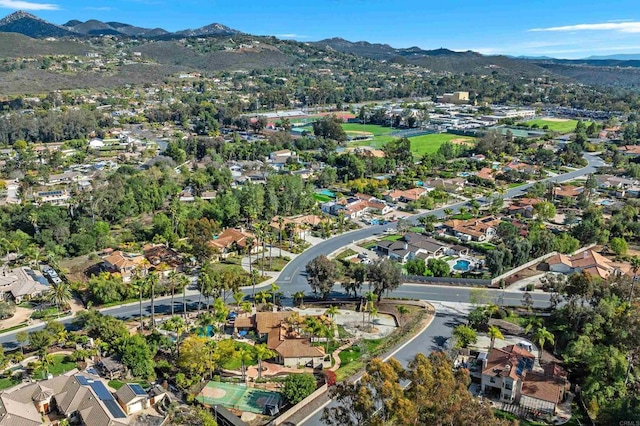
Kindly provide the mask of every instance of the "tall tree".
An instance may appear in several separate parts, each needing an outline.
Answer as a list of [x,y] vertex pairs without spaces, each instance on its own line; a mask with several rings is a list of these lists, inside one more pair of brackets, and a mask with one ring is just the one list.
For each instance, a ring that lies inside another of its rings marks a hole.
[[378,301],[380,301],[383,294],[395,290],[400,285],[402,273],[401,268],[399,264],[387,258],[379,260],[370,265],[368,273],[371,282],[373,286],[373,292],[377,297]]
[[329,259],[326,256],[322,255],[315,258],[306,265],[307,279],[314,293],[321,293],[322,298],[326,298],[338,277],[338,270],[335,262]]

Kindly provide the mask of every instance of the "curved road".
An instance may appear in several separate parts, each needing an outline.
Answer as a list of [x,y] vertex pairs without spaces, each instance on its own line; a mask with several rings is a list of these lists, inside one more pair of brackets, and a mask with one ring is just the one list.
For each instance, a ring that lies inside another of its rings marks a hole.
[[[309,290],[304,272],[307,264],[316,257],[323,254],[328,254],[340,249],[355,241],[371,238],[382,233],[387,229],[394,228],[396,223],[384,226],[373,226],[339,235],[321,243],[311,247],[288,263],[286,267],[282,270],[276,282],[283,291],[297,292]],[[595,172],[597,168],[603,166],[604,162],[598,157],[592,154],[583,155],[589,164],[584,168],[554,177],[541,180],[540,182],[565,182]],[[524,194],[533,184],[529,183],[506,191],[504,198],[511,198]],[[411,216],[411,220],[416,221],[418,217],[428,214],[433,214],[439,217],[445,217],[444,208],[438,208],[427,213]],[[447,206],[455,212],[468,203],[466,201]],[[406,286],[401,286],[399,290],[391,294],[398,297],[416,297],[414,296],[402,296]],[[422,288],[429,289],[429,285],[423,285]],[[413,290],[411,294],[417,294]]]
[[[466,314],[466,308],[472,289],[467,287],[443,286],[419,284],[404,284],[390,294],[394,297],[422,299],[432,302],[437,308],[436,316],[431,325],[414,340],[394,355],[404,365],[418,352],[429,352],[445,347],[454,326],[463,321]],[[309,288],[304,272],[307,263],[316,257],[323,254],[327,255],[346,246],[354,241],[373,237],[397,225],[392,224],[385,226],[374,226],[339,235],[313,246],[291,261],[282,271],[276,281],[285,295],[290,297],[294,293],[299,291],[308,292]],[[595,155],[584,153],[588,165],[584,168],[554,177],[541,180],[541,182],[565,182],[595,172],[597,168],[603,166],[604,162]],[[495,303],[510,306],[520,306],[523,292],[513,292],[491,289],[488,293]],[[139,317],[139,305],[135,303],[101,310],[105,314],[125,320]],[[26,328],[0,336],[0,343],[7,349],[17,349],[16,333],[23,330],[33,331],[44,327],[39,325]],[[163,314],[170,312],[170,299],[166,297],[156,300],[156,313]],[[512,198],[522,194],[534,184],[527,184],[507,190],[503,198]],[[533,293],[534,307],[546,307],[549,303],[549,294]],[[198,292],[191,290],[187,293],[188,310],[197,310]],[[320,425],[321,411],[298,424],[313,425]],[[182,312],[182,297],[177,295],[174,302],[175,312]],[[444,207],[423,214],[434,214],[439,217],[445,216]],[[456,212],[468,202],[461,202],[447,207]],[[150,302],[146,300],[143,304],[144,315],[150,315]],[[73,328],[73,317],[60,320],[69,327]],[[333,291],[330,296],[338,297],[344,295],[339,291]],[[247,294],[251,294],[251,287],[242,290]],[[420,215],[414,215],[410,218],[415,222]]]

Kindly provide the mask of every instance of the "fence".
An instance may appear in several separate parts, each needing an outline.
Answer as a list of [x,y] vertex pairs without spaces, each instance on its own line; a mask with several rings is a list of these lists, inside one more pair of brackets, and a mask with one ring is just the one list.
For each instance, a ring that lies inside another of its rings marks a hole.
[[431,283],[435,283],[455,285],[487,286],[492,284],[492,280],[486,279],[461,278],[445,277],[430,277],[426,276],[404,275],[403,278],[405,282]]
[[408,137],[406,138],[420,136],[437,133],[436,132],[432,130],[416,129],[411,129],[407,130],[403,130],[395,131],[390,133],[390,136],[399,138],[406,137]]

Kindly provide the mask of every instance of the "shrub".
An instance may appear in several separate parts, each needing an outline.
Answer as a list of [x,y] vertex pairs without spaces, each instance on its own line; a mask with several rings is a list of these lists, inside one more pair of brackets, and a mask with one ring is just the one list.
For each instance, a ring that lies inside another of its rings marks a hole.
[[314,375],[307,373],[303,373],[301,374],[291,374],[286,378],[282,394],[290,404],[295,405],[314,392],[316,388],[316,381]]
[[328,386],[332,386],[336,384],[337,379],[336,374],[334,371],[330,370],[326,370],[324,373],[325,382]]

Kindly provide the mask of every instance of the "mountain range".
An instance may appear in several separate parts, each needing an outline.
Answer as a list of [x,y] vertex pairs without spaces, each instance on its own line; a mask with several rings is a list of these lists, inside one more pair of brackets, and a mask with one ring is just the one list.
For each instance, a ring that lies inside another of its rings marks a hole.
[[158,38],[162,39],[175,38],[213,36],[234,35],[241,32],[221,24],[215,23],[196,29],[186,29],[172,33],[161,28],[144,28],[117,22],[104,22],[92,19],[84,22],[77,20],[72,20],[62,25],[57,25],[44,20],[32,14],[22,11],[17,11],[0,20],[0,32],[6,32],[19,33],[33,38],[64,37],[86,37],[110,35],[140,38]]
[[[274,37],[250,35],[217,23],[199,28],[170,32],[161,28],[144,28],[118,22],[104,22],[94,19],[86,21],[72,20],[62,25],[53,24],[29,13],[18,11],[0,20],[0,58],[35,57],[46,55],[82,55],[90,51],[106,53],[107,46],[94,42],[93,38],[108,35],[137,40],[136,51],[160,67],[144,67],[144,73],[129,71],[128,67],[120,70],[113,84],[156,80],[179,70],[213,71],[245,69],[286,68],[315,61],[310,57],[324,57],[328,53],[358,57],[381,62],[419,66],[437,72],[484,75],[498,73],[519,78],[535,78],[547,75],[587,85],[640,88],[640,55],[618,55],[593,57],[577,60],[568,60],[545,57],[513,57],[502,55],[484,55],[471,51],[455,51],[444,48],[426,50],[418,47],[398,48],[385,44],[331,38],[314,42],[300,42],[292,40],[280,40]],[[57,87],[88,87],[94,84],[93,80],[80,84],[78,75],[74,79],[60,74],[35,75],[45,72],[32,70],[32,80],[41,82],[41,87],[50,87],[52,79],[60,81]],[[26,72],[11,74],[17,81],[3,86],[2,79],[7,79],[8,74],[0,69],[0,90],[23,90]],[[184,38],[202,38],[207,40],[193,40],[194,46],[183,43]],[[194,47],[199,43],[204,43],[203,47]],[[351,61],[343,56],[342,60]]]

